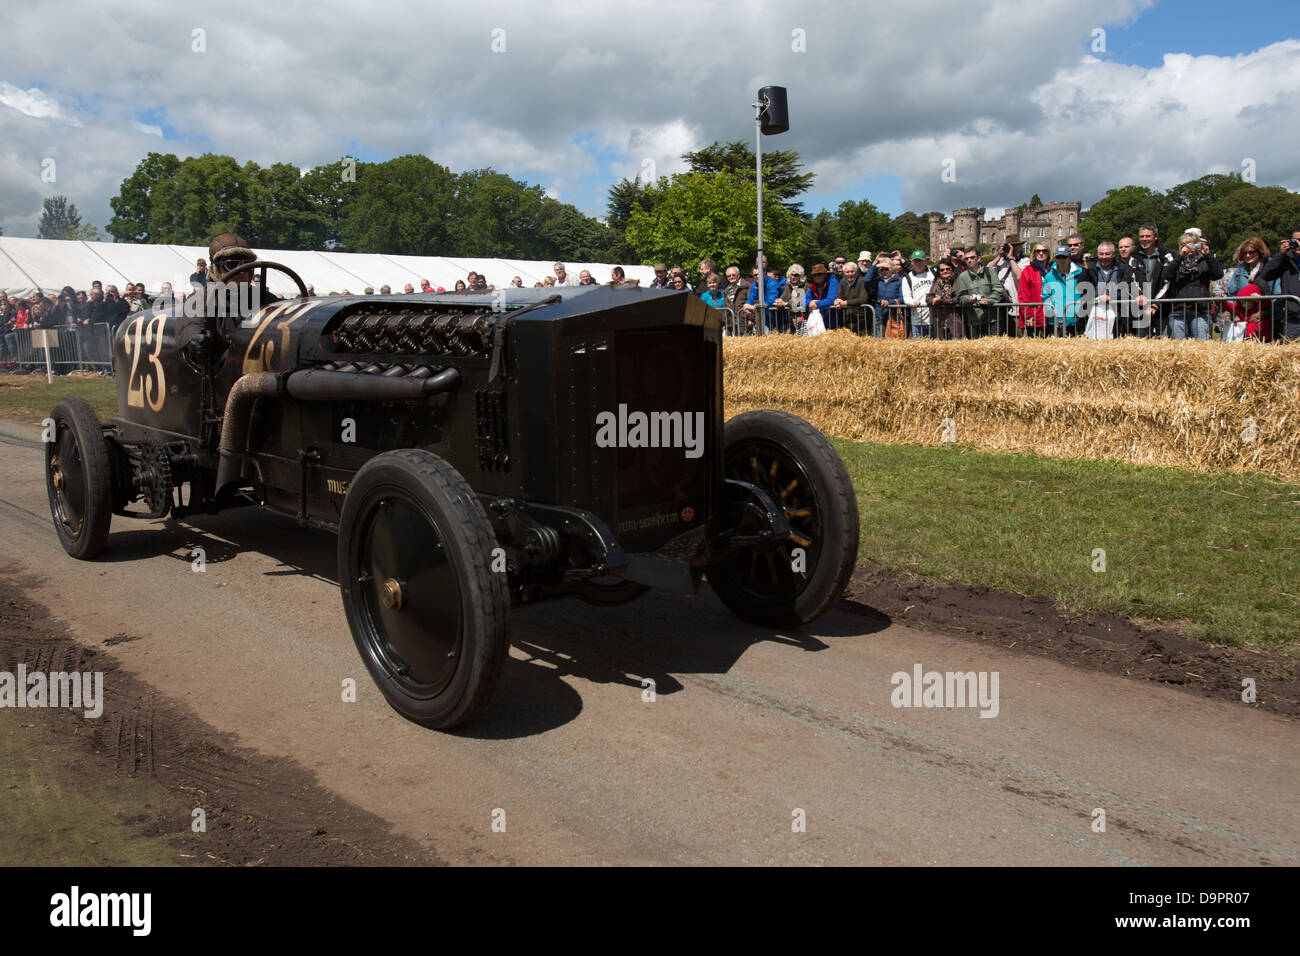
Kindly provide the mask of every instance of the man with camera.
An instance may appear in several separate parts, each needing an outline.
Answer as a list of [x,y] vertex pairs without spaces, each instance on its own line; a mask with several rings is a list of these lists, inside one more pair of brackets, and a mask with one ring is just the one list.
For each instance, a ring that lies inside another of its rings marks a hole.
[[[1281,240],[1279,251],[1267,260],[1260,270],[1259,276],[1267,281],[1279,280],[1280,295],[1300,296],[1300,226],[1291,230],[1290,238]],[[1285,304],[1285,320],[1282,334],[1288,342],[1300,339],[1300,304],[1294,301],[1283,300]]]
[[[1169,287],[1165,298],[1176,300],[1189,298],[1208,299],[1211,293],[1211,283],[1223,276],[1223,269],[1202,239],[1197,235],[1187,231],[1179,239],[1180,254],[1166,264],[1162,273],[1162,281]],[[1175,339],[1194,338],[1207,341],[1210,337],[1212,308],[1209,302],[1175,302],[1169,305],[1168,323],[1170,336]]]
[[984,267],[978,250],[974,246],[964,253],[966,267],[956,281],[957,302],[962,306],[968,338],[977,338],[990,334],[999,334],[1005,314],[995,307],[1006,300],[1006,288],[993,271]]
[[1007,292],[1007,302],[1015,303],[1018,298],[1018,283],[1023,266],[1020,261],[1023,242],[1019,236],[1008,236],[1006,241],[1000,246],[996,256],[988,264],[988,269],[992,271],[1002,283]]

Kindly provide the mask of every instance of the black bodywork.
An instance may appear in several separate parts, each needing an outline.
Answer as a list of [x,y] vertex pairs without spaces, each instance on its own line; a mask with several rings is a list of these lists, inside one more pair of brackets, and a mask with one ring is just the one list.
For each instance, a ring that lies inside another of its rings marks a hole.
[[[337,530],[347,491],[357,470],[380,452],[404,448],[427,449],[455,467],[478,495],[503,552],[513,601],[604,588],[621,581],[693,592],[723,529],[758,525],[760,537],[784,537],[790,529],[769,495],[722,475],[723,424],[721,314],[687,292],[592,286],[469,294],[294,298],[225,319],[193,315],[193,304],[131,316],[118,330],[114,355],[121,415],[112,421],[115,512],[174,517],[254,504],[293,516],[302,524]],[[604,447],[596,440],[598,416],[619,411],[689,415],[704,426],[695,447]]]

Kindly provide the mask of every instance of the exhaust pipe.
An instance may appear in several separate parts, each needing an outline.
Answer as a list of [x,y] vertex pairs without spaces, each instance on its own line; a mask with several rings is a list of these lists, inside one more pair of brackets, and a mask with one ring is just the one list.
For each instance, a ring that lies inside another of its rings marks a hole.
[[238,481],[242,474],[241,456],[246,452],[253,403],[256,399],[286,396],[301,401],[416,401],[447,392],[458,386],[461,373],[455,368],[448,368],[426,378],[392,377],[316,369],[297,370],[289,373],[259,372],[244,375],[234,384],[227,398],[223,420],[215,491],[217,495],[229,484]]

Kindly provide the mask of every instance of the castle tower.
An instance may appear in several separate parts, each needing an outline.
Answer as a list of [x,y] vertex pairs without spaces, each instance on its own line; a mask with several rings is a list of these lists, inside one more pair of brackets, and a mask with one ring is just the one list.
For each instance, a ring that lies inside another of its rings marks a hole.
[[1005,212],[1003,219],[1005,230],[1004,234],[1005,238],[1003,241],[1019,236],[1020,232],[1020,223],[1019,212],[1014,208],[1008,208]]
[[985,211],[984,207],[969,207],[955,210],[953,214],[953,240],[958,241],[965,247],[981,241],[980,231]]
[[927,215],[929,231],[929,243],[928,248],[931,257],[938,257],[941,253],[940,231],[945,218],[942,214],[936,213],[931,213]]
[[1041,208],[1041,218],[1047,225],[1047,237],[1055,242],[1060,242],[1078,230],[1081,206],[1080,202],[1057,202],[1044,204]]

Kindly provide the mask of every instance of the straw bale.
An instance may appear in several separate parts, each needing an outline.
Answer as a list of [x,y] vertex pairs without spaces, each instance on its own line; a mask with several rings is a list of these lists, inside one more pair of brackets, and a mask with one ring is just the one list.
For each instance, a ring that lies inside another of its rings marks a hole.
[[1300,346],[1134,339],[1103,341],[986,339],[952,342],[864,338],[842,331],[811,338],[780,335],[726,339],[724,347],[724,385],[727,416],[755,408],[782,408],[803,416],[828,434],[865,442],[937,444],[946,439],[987,450],[1035,452],[1056,457],[1102,458],[1213,471],[1259,471],[1300,481]]

